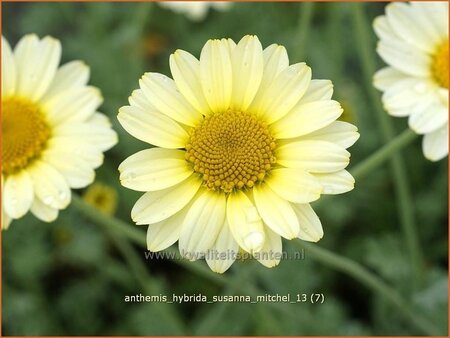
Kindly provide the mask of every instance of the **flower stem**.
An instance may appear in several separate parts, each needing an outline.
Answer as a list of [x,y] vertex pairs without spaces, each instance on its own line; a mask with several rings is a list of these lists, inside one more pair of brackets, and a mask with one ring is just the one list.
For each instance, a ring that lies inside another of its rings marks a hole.
[[[410,259],[410,265],[413,276],[411,285],[413,289],[417,289],[422,281],[424,263],[424,259],[417,233],[417,227],[415,223],[414,212],[412,205],[412,199],[408,182],[408,178],[403,159],[401,154],[394,154],[391,158],[391,169],[393,173],[396,196],[400,219],[403,230]],[[388,116],[382,107],[379,93],[376,91],[372,84],[372,78],[376,70],[375,61],[373,57],[373,53],[375,47],[367,25],[367,19],[363,10],[362,4],[356,3],[353,6],[354,29],[359,50],[366,86],[366,90],[377,113],[378,122],[380,126],[383,139],[387,143],[391,141],[395,135],[395,131]]]
[[387,161],[391,159],[392,156],[418,138],[418,135],[411,130],[407,128],[405,131],[386,144],[375,152],[369,157],[352,168],[350,171],[353,177],[357,180],[362,178],[371,173],[375,169],[379,167]]
[[300,4],[298,27],[298,30],[296,34],[294,34],[295,41],[292,42],[292,45],[296,47],[296,51],[295,58],[296,60],[303,61],[306,56],[306,49],[307,39],[309,35],[309,30],[313,15],[314,3],[312,2],[304,2]]
[[306,254],[326,265],[332,268],[347,274],[365,285],[375,293],[382,296],[392,304],[396,306],[404,316],[410,320],[417,328],[428,335],[434,336],[442,334],[434,324],[419,316],[401,296],[392,288],[377,276],[372,273],[356,262],[352,260],[338,255],[318,246],[318,245],[301,241],[295,241],[295,245],[306,250]]

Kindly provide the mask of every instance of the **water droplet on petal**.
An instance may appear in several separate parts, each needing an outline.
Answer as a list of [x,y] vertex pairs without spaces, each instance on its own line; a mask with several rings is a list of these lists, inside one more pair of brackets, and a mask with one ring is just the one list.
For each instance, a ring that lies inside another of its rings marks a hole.
[[44,197],[42,201],[43,201],[43,203],[47,205],[51,205],[53,204],[55,200],[53,196],[52,195],[48,195]]
[[258,231],[251,231],[244,239],[244,244],[252,251],[259,251],[262,247],[264,243],[264,234]]

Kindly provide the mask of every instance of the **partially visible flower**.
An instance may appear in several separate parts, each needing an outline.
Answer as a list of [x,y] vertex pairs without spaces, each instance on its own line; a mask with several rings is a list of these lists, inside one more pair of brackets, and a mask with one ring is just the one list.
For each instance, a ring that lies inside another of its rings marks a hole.
[[449,76],[448,2],[428,2],[392,3],[386,6],[386,15],[377,17],[374,22],[374,29],[380,40],[378,44],[377,51],[381,57],[389,66],[382,69],[374,75],[374,86],[384,92],[382,99],[385,109],[390,115],[398,117],[409,117],[408,121],[410,128],[418,134],[424,135],[422,145],[423,152],[426,158],[433,161],[440,160],[448,155],[448,119],[449,99],[448,94]]
[[356,126],[336,120],[342,113],[341,105],[332,99],[333,87],[330,80],[311,80],[311,70],[304,62],[290,65],[285,47],[274,44],[263,50],[257,36],[246,36],[237,44],[231,39],[209,40],[203,48],[199,60],[187,52],[178,49],[170,58],[170,67],[174,80],[159,73],[147,73],[140,79],[140,89],[134,91],[129,99],[130,105],[120,108],[118,118],[121,124],[131,135],[155,146],[132,155],[119,165],[120,179],[123,186],[145,193],[136,203],[131,212],[133,220],[138,224],[148,224],[147,245],[150,251],[160,251],[179,241],[179,249],[182,255],[192,260],[205,256],[207,263],[213,271],[222,273],[228,269],[237,257],[240,247],[268,267],[276,266],[280,262],[282,246],[281,238],[317,241],[323,237],[322,224],[309,203],[318,199],[323,194],[340,194],[354,189],[354,179],[346,169],[351,156],[347,150],[359,137]]
[[117,141],[117,135],[111,128],[110,122],[106,116],[95,111],[103,101],[98,89],[87,85],[89,77],[89,68],[81,61],[72,61],[58,68],[61,55],[61,46],[59,41],[48,36],[41,40],[35,35],[26,35],[18,43],[13,52],[6,40],[2,37],[2,205],[2,229],[7,228],[12,220],[23,217],[30,210],[39,219],[49,222],[57,219],[58,211],[67,207],[71,199],[71,188],[82,188],[93,182],[95,174],[93,170],[103,163],[103,152],[112,147]]
[[195,21],[199,21],[203,20],[206,16],[210,7],[222,11],[227,9],[231,6],[231,2],[221,1],[214,2],[200,1],[165,1],[157,3],[161,6],[172,10],[175,12],[185,14],[190,20]]
[[118,192],[112,187],[106,184],[98,182],[95,182],[87,188],[86,192],[84,193],[83,198],[87,203],[93,206],[102,212],[109,215],[113,215],[117,209],[118,199]]

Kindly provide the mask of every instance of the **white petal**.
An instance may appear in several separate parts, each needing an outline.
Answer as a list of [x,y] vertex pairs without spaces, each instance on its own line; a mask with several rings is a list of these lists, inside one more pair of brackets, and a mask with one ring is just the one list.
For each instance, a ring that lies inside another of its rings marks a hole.
[[335,172],[331,173],[319,174],[313,174],[315,178],[319,181],[323,188],[323,194],[341,194],[353,190],[355,181],[353,177],[349,172],[345,170]]
[[235,240],[230,230],[230,228],[226,218],[225,217],[224,223],[218,236],[215,243],[208,252],[206,257],[206,261],[211,270],[217,273],[223,273],[228,270],[235,260],[239,252],[239,245]]
[[202,181],[195,175],[193,175],[181,183],[170,188],[158,191],[145,193],[135,204],[131,212],[131,217],[136,224],[150,224],[159,222],[170,217],[185,207],[190,202],[197,192],[200,187]]
[[52,208],[59,209],[63,209],[69,205],[71,197],[71,191],[64,177],[55,169],[51,166],[39,160],[37,160],[28,171],[32,179],[35,193],[38,198],[46,205]]
[[192,107],[178,90],[173,80],[166,76],[158,73],[145,73],[139,82],[141,88],[148,100],[158,111],[175,120],[190,126],[195,126],[201,118],[201,114]]
[[226,207],[226,199],[224,194],[211,192],[211,191],[204,189],[195,200],[189,210],[183,222],[179,240],[179,249],[182,256],[192,260],[198,259],[205,255],[209,249],[213,246],[220,232],[225,219]]
[[437,41],[433,41],[433,36],[427,33],[427,31],[418,22],[420,15],[416,15],[415,11],[409,4],[397,3],[392,3],[386,6],[387,19],[392,28],[401,39],[428,53],[434,52],[434,46]]
[[177,122],[165,115],[154,110],[144,110],[136,106],[124,106],[119,109],[118,119],[123,128],[130,134],[138,139],[156,146],[161,147],[174,149],[179,148],[184,148],[189,138],[189,136],[185,130]]
[[264,49],[263,53],[264,63],[264,69],[263,76],[260,87],[260,91],[263,92],[270,86],[275,78],[284,70],[289,67],[289,61],[287,52],[284,46],[282,46],[275,44],[273,44]]
[[209,105],[211,110],[215,113],[225,112],[230,107],[231,101],[233,81],[233,77],[229,43],[224,39],[220,40],[209,40],[202,49],[200,57],[200,77],[203,90],[206,99]]
[[240,40],[233,52],[231,58],[232,63],[233,81],[232,89],[231,108],[237,111],[246,111],[248,107],[253,100],[262,80],[263,72],[263,53],[261,44],[258,38],[254,36],[247,35]]
[[448,155],[448,125],[446,125],[441,128],[425,135],[422,142],[422,146],[423,152],[425,156],[428,160],[434,161],[438,161],[442,159]]
[[312,208],[309,204],[293,204],[292,206],[299,220],[300,225],[300,229],[299,238],[306,241],[317,242],[323,237],[323,229],[320,220]]
[[64,122],[82,122],[92,116],[103,101],[100,91],[94,87],[86,86],[88,87],[80,87],[65,91],[63,94],[54,96],[43,104],[43,108],[49,121],[53,125],[58,125]]
[[253,194],[256,206],[265,224],[266,224],[276,233],[288,239],[292,239],[298,237],[299,225],[297,218],[288,201],[281,198],[270,189],[268,185],[264,184],[259,184],[253,188]]
[[298,105],[291,110],[288,114],[271,126],[273,136],[277,138],[292,138],[307,134],[330,125],[334,121],[342,114],[343,110],[338,102],[333,100],[327,100],[325,101],[315,101],[304,104],[303,105],[301,100]]
[[435,95],[435,86],[429,81],[422,79],[407,77],[396,82],[386,90],[382,97],[384,107],[389,114],[397,117],[410,115],[412,113],[413,107],[431,95]]
[[95,178],[95,173],[92,164],[79,156],[74,156],[74,154],[68,151],[55,150],[51,148],[43,152],[42,157],[43,161],[49,164],[62,174],[70,187],[76,189],[85,187],[93,182]]
[[6,212],[8,216],[15,219],[23,217],[29,210],[33,201],[33,186],[32,181],[28,173],[24,170],[23,170],[16,174],[10,175],[5,180],[3,200],[5,212]]
[[55,208],[52,208],[44,204],[39,198],[35,198],[31,207],[31,212],[39,219],[45,222],[52,222],[57,219],[59,210]]
[[170,56],[170,69],[176,85],[178,89],[192,106],[198,111],[205,115],[211,110],[204,96],[200,80],[200,62],[191,54],[182,50],[178,50]]
[[148,226],[146,238],[148,250],[155,252],[163,250],[169,247],[175,243],[179,238],[183,221],[186,215],[189,210],[190,206],[189,205],[183,209],[172,216],[160,222],[152,224]]
[[84,62],[80,61],[72,61],[65,64],[58,69],[53,80],[50,85],[43,98],[42,97],[42,101],[48,100],[57,95],[59,95],[70,89],[82,87],[86,85],[89,79],[90,73],[90,69]]
[[159,148],[152,148],[137,152],[129,157],[119,165],[120,179],[122,185],[128,188],[138,191],[153,191],[165,189],[175,185],[181,182],[194,173],[185,160],[185,152],[180,150],[175,150]]
[[388,90],[391,86],[395,85],[398,81],[404,80],[408,76],[403,73],[391,67],[385,67],[375,73],[374,78],[374,86],[378,89],[383,91]]
[[271,176],[267,179],[267,183],[274,192],[286,200],[297,203],[308,203],[318,199],[322,191],[322,187],[314,176],[300,169],[281,168],[279,169],[275,169],[271,171]]
[[[139,108],[144,111],[157,111],[157,110],[150,102],[145,95],[142,89],[137,89],[133,91],[131,95],[128,99],[130,106],[138,107]],[[162,113],[158,112],[159,114],[163,115]]]
[[265,90],[261,89],[249,108],[249,110],[264,118],[269,124],[278,120],[287,114],[300,100],[306,91],[311,80],[311,69],[304,63],[299,63],[290,66],[280,73]]
[[56,136],[60,136],[69,137],[75,139],[80,139],[91,144],[93,148],[94,147],[98,149],[103,152],[111,148],[118,140],[116,132],[110,128],[102,125],[97,125],[89,121],[84,123],[78,122],[68,123],[62,124],[58,126],[53,129],[53,134]]
[[448,38],[448,26],[449,28],[448,19],[448,10],[449,12],[448,2],[444,1],[433,1],[415,2],[410,2],[410,3],[414,9],[417,14],[417,25],[427,31],[428,34],[435,39],[442,39]]
[[267,267],[270,268],[274,267],[278,265],[281,259],[282,255],[282,244],[281,237],[270,229],[266,227],[265,230],[266,234],[263,248],[258,252],[254,253],[254,257],[262,264]]
[[396,69],[412,76],[421,76],[426,77],[430,75],[430,70],[431,58],[429,55],[414,47],[403,43],[395,43],[390,41],[380,40],[377,47],[377,52],[386,63]]
[[346,149],[350,147],[359,139],[360,135],[358,131],[357,127],[349,123],[341,121],[334,121],[329,125],[325,127],[306,135],[293,139],[289,139],[289,141],[313,140],[330,142],[335,144]]
[[61,55],[61,46],[59,41],[48,36],[39,41],[36,35],[25,35],[18,43],[14,51],[17,72],[16,93],[35,101],[39,100],[43,96],[53,80],[59,64]]
[[7,230],[11,224],[12,222],[12,218],[6,214],[7,213],[3,210],[2,209],[1,222],[1,226],[2,230]]
[[424,134],[429,133],[439,128],[448,123],[448,107],[443,106],[441,102],[431,101],[424,101],[416,104],[412,109],[411,115],[409,116],[408,123],[411,129],[413,129],[416,133],[420,134]]
[[402,43],[402,40],[392,28],[389,22],[389,21],[385,15],[381,16],[379,16],[374,19],[373,23],[373,27],[376,34],[380,39],[381,40],[390,41],[396,43]]
[[73,157],[78,157],[85,162],[89,164],[89,167],[93,168],[97,168],[103,163],[104,157],[103,153],[94,147],[90,144],[81,140],[75,140],[69,137],[63,137],[59,136],[57,137],[53,137],[48,141],[47,145],[47,149],[53,151],[57,152],[61,154],[69,154]]
[[310,140],[303,140],[305,141],[300,141],[288,143],[279,147],[276,152],[277,163],[287,167],[294,168],[303,169],[310,172],[321,173],[333,172],[344,169],[348,165],[350,157],[350,153],[343,148],[330,142]]
[[307,90],[304,95],[301,99],[301,103],[303,104],[316,101],[329,100],[331,99],[333,92],[333,83],[329,80],[325,80],[313,79],[310,83]]
[[263,248],[265,240],[265,233],[263,223],[257,209],[247,196],[241,191],[239,190],[228,195],[227,206],[227,219],[234,238],[243,249],[251,253],[260,251]]
[[2,60],[1,64],[2,68],[2,96],[7,97],[13,95],[15,91],[16,85],[16,69],[14,57],[10,46],[7,40],[2,36],[2,46],[1,44],[2,52]]

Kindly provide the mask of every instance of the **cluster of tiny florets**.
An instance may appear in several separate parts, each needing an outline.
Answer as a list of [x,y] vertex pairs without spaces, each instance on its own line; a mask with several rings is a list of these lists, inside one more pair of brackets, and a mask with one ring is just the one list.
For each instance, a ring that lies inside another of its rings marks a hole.
[[212,190],[221,190],[225,192],[230,192],[234,189],[252,188],[258,181],[263,181],[275,162],[274,150],[276,145],[275,140],[271,135],[267,125],[252,114],[232,111],[207,116],[196,128],[191,129],[190,139],[186,146],[186,160],[193,165],[193,171],[201,175],[205,186]]
[[42,113],[36,105],[23,99],[11,98],[2,101],[2,172],[6,175],[12,174],[29,165],[31,161],[38,157],[41,153],[50,135],[50,130],[46,122]]

